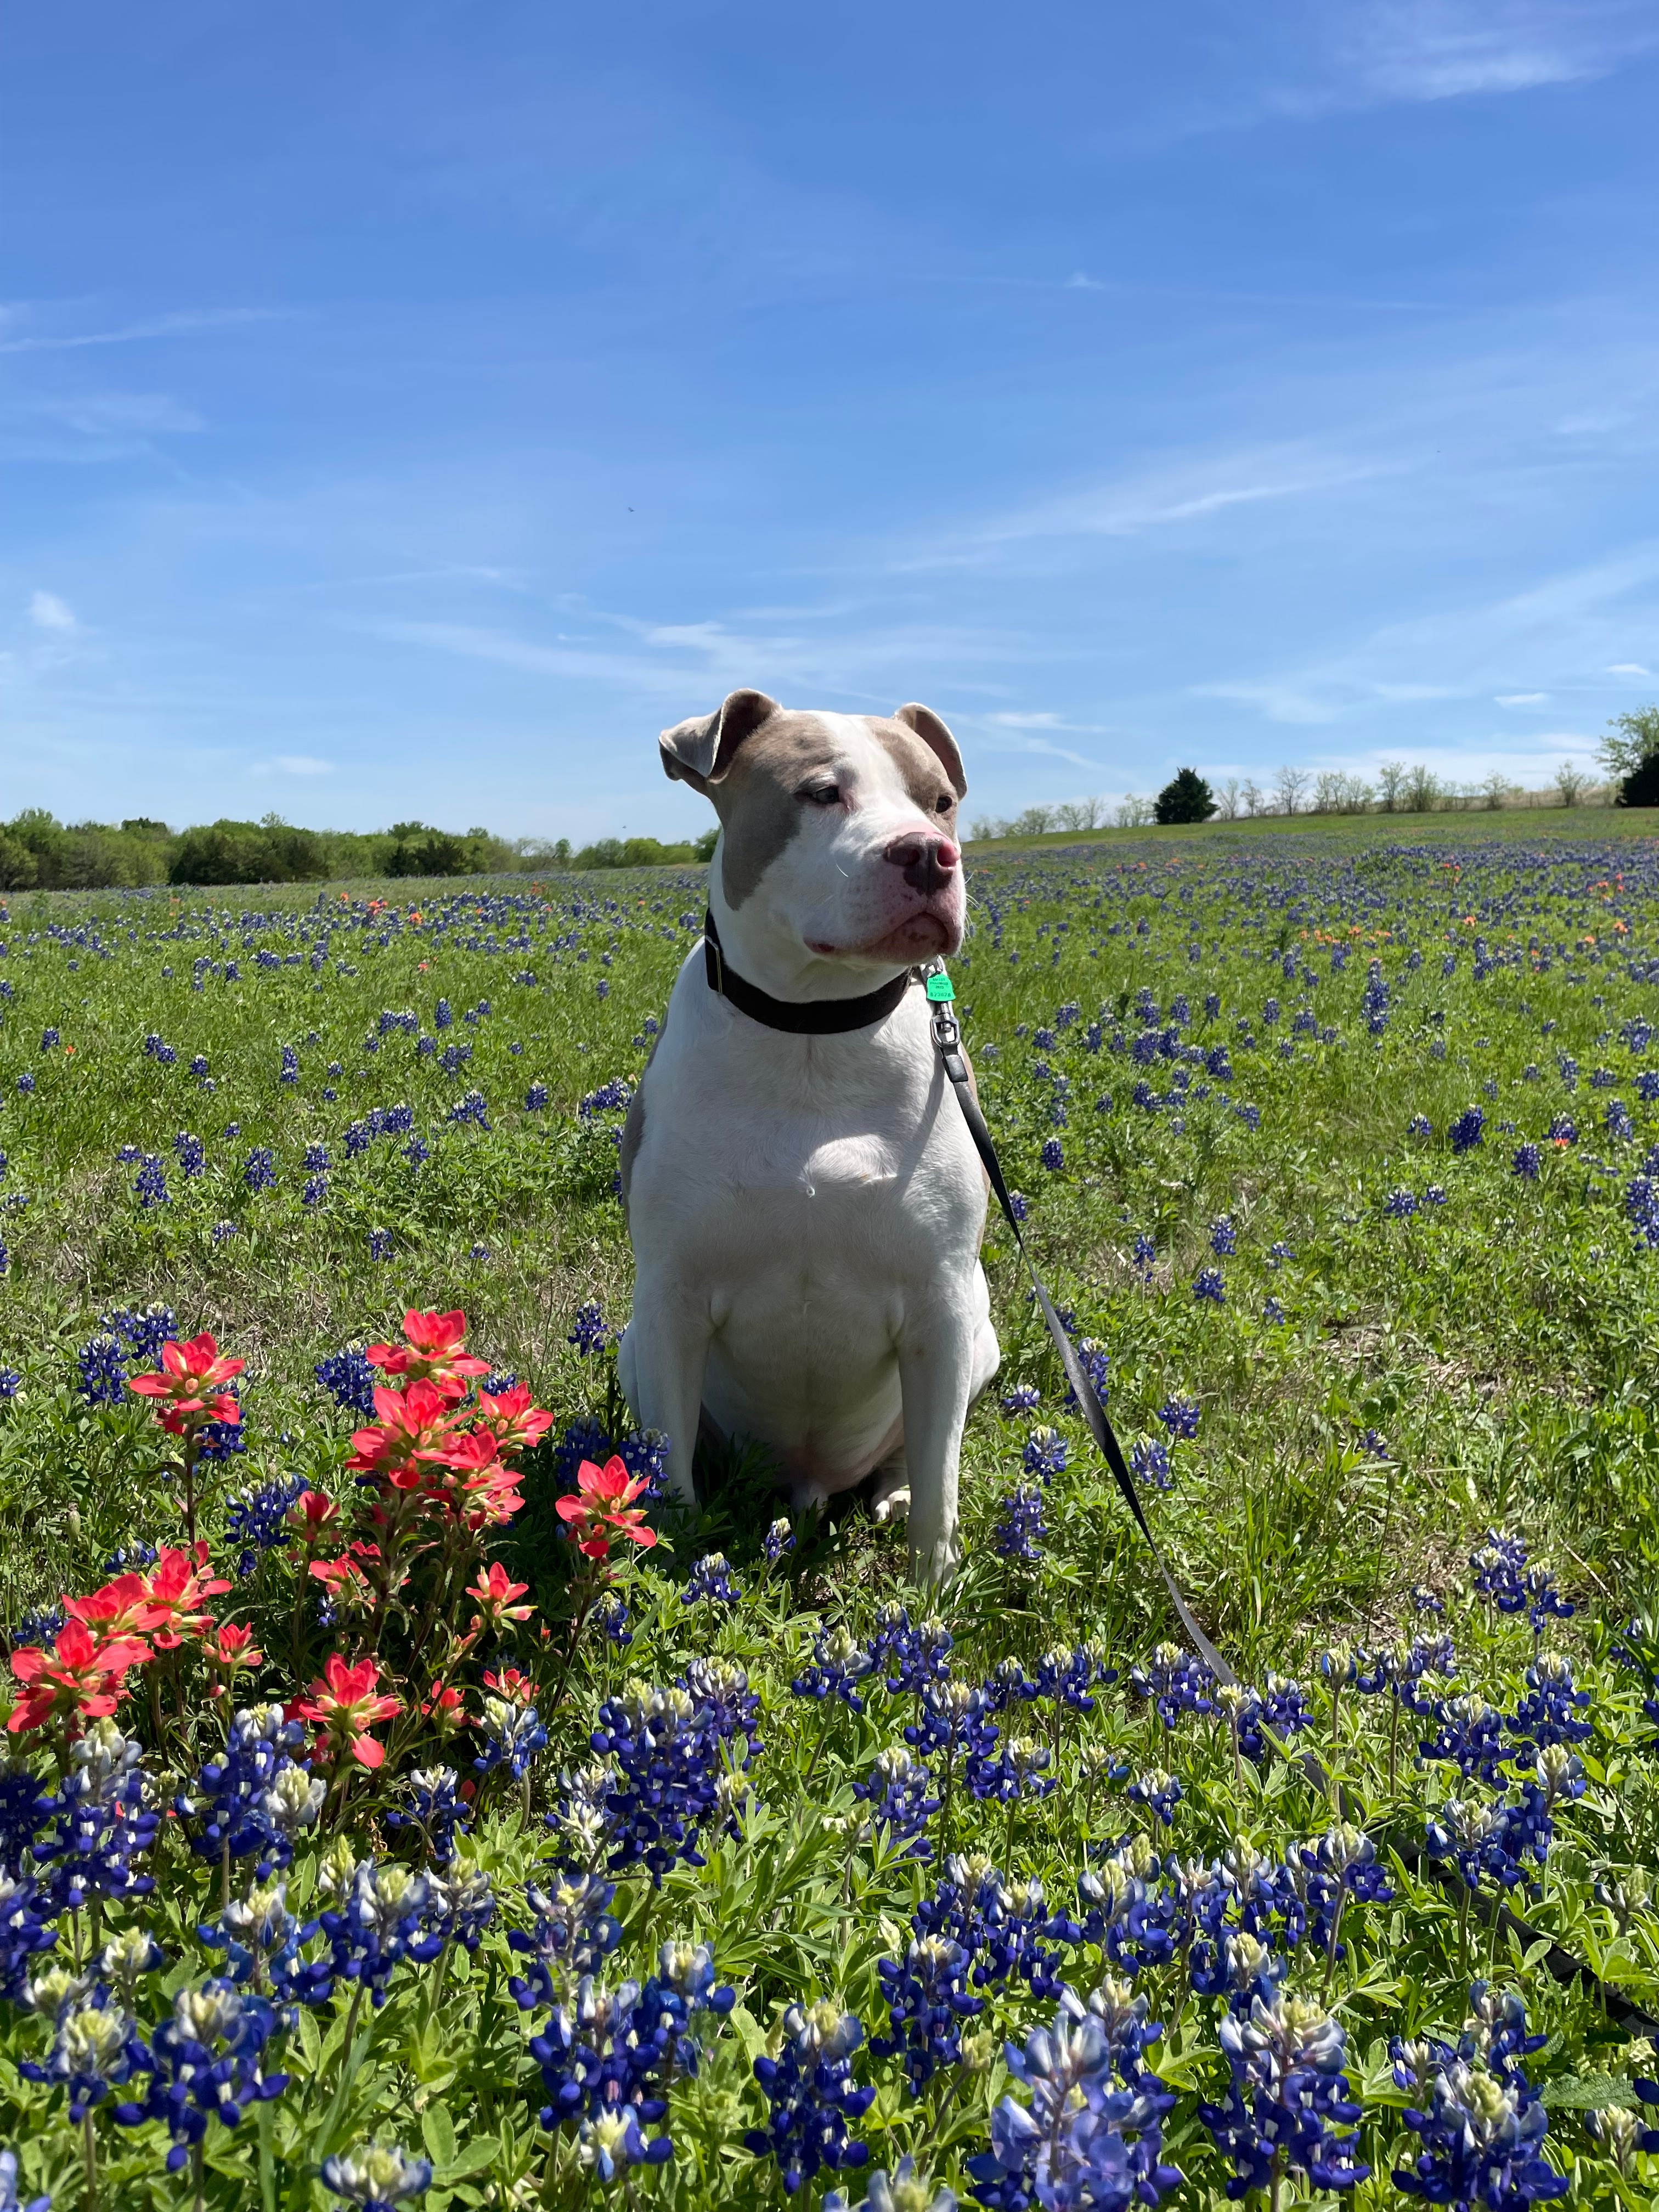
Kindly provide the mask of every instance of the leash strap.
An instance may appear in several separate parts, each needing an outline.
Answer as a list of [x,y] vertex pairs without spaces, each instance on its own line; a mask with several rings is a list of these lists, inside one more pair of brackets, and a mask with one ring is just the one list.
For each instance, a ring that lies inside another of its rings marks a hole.
[[1237,1684],[1237,1677],[1201,1627],[1171,1573],[1148,1521],[1120,1444],[1096,1391],[1085,1374],[1024,1243],[993,1139],[975,1098],[951,1006],[954,989],[940,963],[926,970],[925,985],[932,1015],[933,1038],[973,1141],[1027,1271],[1042,1316],[1088,1427],[1155,1562],[1179,1619],[1194,1646],[1221,1683]]
[[709,989],[726,999],[736,1010],[763,1025],[785,1033],[802,1035],[840,1035],[872,1025],[893,1013],[915,981],[915,970],[907,969],[876,990],[854,998],[801,1002],[778,1000],[736,973],[726,961],[711,909],[704,916],[705,970]]

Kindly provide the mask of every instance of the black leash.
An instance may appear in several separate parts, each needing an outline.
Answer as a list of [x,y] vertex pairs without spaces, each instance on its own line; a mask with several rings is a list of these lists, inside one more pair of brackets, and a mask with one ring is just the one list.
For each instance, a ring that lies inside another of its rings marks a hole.
[[1219,1682],[1237,1686],[1237,1677],[1201,1627],[1170,1570],[1148,1521],[1120,1444],[1095,1389],[1086,1375],[1027,1249],[992,1138],[975,1097],[969,1069],[962,1051],[960,1032],[951,1007],[955,990],[940,962],[926,970],[925,986],[930,1006],[933,1041],[991,1185],[1027,1271],[1039,1309],[1085,1422],[1150,1552],[1183,1627]]
[[[933,1040],[989,1182],[1025,1267],[1041,1313],[1085,1423],[1150,1552],[1182,1626],[1219,1683],[1237,1686],[1239,1679],[1200,1626],[1164,1559],[1112,1425],[1080,1362],[1025,1245],[992,1136],[978,1106],[951,1006],[956,994],[941,959],[904,973],[878,990],[854,1000],[802,1003],[778,1000],[735,974],[726,963],[711,912],[705,922],[706,973],[710,988],[763,1025],[791,1034],[836,1034],[873,1024],[895,1011],[914,982],[921,981],[931,1008]],[[1632,2034],[1659,2038],[1659,2022],[1552,1939],[1541,1962],[1557,1984],[1581,1983],[1610,2019]],[[1451,1868],[1429,1857],[1421,1842],[1384,1829],[1372,1838],[1413,1872],[1462,1894],[1462,1884]],[[1468,1893],[1476,1917],[1515,1937],[1528,1952],[1543,1938],[1499,1896],[1476,1890]],[[1331,1780],[1316,1752],[1296,1752],[1258,1716],[1262,1733],[1285,1761],[1297,1764],[1320,1796],[1332,1797]],[[1342,1817],[1364,1827],[1363,1811],[1339,1783],[1334,1796]]]

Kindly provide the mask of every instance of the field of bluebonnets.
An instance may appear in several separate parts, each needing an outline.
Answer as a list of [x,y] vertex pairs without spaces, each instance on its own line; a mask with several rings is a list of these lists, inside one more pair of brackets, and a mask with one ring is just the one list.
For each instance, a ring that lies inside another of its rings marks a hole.
[[0,1810],[0,2203],[81,2207],[854,2206],[880,2212],[1221,2203],[1648,2205],[1659,2179],[1645,2014],[1659,2013],[1659,1639],[1652,1356],[1659,1299],[1659,842],[1643,836],[1488,837],[1462,823],[1455,843],[1244,833],[1001,854],[974,867],[975,934],[954,969],[984,1100],[1040,1257],[1184,1586],[1246,1685],[1222,1686],[1186,1650],[994,1223],[987,1250],[1006,1363],[966,1441],[967,1568],[944,1594],[904,1588],[902,1537],[861,1511],[790,1527],[752,1449],[705,1466],[696,1517],[657,1498],[658,1443],[632,1434],[613,1382],[628,1267],[615,1176],[620,1120],[702,908],[696,872],[349,891],[15,897],[0,930],[0,1595],[9,1649]]

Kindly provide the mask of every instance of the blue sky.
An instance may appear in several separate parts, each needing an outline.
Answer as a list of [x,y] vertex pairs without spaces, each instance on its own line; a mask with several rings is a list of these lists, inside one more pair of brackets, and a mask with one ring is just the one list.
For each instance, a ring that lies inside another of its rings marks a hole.
[[1283,762],[1364,769],[1387,756],[1540,783],[1563,757],[1588,758],[1609,714],[1659,696],[1658,15],[1650,0],[1275,0],[1131,5],[558,6],[85,0],[13,16],[0,163],[0,811],[41,803],[68,817],[258,815],[364,828],[409,815],[546,836],[700,828],[704,804],[658,771],[656,731],[748,683],[797,704],[876,712],[920,697],[951,720],[969,758],[971,812],[1157,785],[1180,763],[1264,780]]

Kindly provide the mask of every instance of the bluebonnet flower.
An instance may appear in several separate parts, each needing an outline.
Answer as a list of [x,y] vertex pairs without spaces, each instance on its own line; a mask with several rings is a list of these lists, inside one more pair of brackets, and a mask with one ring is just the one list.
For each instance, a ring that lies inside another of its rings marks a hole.
[[170,1204],[161,1160],[152,1155],[144,1155],[142,1159],[133,1186],[133,1190],[141,1207],[147,1210]]
[[1485,1120],[1484,1109],[1477,1105],[1471,1105],[1449,1125],[1448,1135],[1454,1154],[1462,1154],[1481,1145]]
[[392,1975],[401,1962],[428,1963],[442,1948],[442,1937],[426,1924],[435,1895],[433,1877],[392,1862],[354,1861],[349,1849],[338,1840],[334,1861],[325,1860],[324,1874],[337,1899],[337,1906],[319,1915],[319,1925],[329,1941],[335,1974],[368,1991],[376,2009],[385,2003]]
[[327,1355],[313,1368],[316,1379],[343,1408],[368,1416],[374,1413],[373,1392],[376,1382],[376,1370],[370,1366],[361,1347],[347,1346]]
[[1031,1738],[1010,1736],[994,1754],[981,1754],[968,1760],[963,1778],[971,1795],[977,1800],[1011,1805],[1022,1797],[1042,1798],[1054,1793],[1058,1779],[1047,1772],[1053,1757],[1048,1745]]
[[1197,1401],[1171,1397],[1158,1412],[1158,1417],[1176,1440],[1191,1440],[1197,1435],[1200,1410]]
[[1608,1102],[1604,1110],[1603,1125],[1609,1139],[1617,1142],[1627,1142],[1634,1139],[1635,1129],[1628,1109],[1621,1101],[1615,1098]]
[[37,1880],[24,1873],[15,1877],[0,1866],[0,1996],[17,2003],[26,2000],[33,1961],[40,1954],[54,1949],[57,1942],[56,1908]]
[[295,1836],[317,1823],[325,1796],[326,1784],[310,1774],[309,1763],[291,1755],[303,1746],[305,1731],[300,1722],[287,1720],[280,1705],[268,1704],[243,1708],[234,1716],[225,1750],[204,1762],[197,1777],[174,1799],[175,1810],[188,1822],[201,1824],[191,1836],[191,1850],[210,1863],[220,1862],[226,1852],[234,1860],[258,1854],[256,1875],[260,1881],[292,1861]]
[[526,1884],[525,1897],[533,1921],[530,1929],[512,1929],[507,1939],[514,1952],[530,1962],[526,1977],[509,1977],[509,1988],[522,2011],[553,2005],[574,1978],[592,1973],[622,1940],[622,1928],[610,1911],[616,1887],[591,1874],[558,1876],[544,1888],[533,1881]]
[[[45,2061],[19,2060],[18,2070],[25,2078],[40,2083],[61,2084],[67,2089],[69,2118],[76,2124],[145,2063],[146,2055],[130,2014],[96,1994],[87,1995],[87,1983],[77,1977],[70,1982],[72,1992],[54,2011],[56,2033]],[[125,2107],[116,2107],[116,2118],[121,2118]]]
[[1131,1471],[1136,1478],[1161,1492],[1167,1492],[1172,1486],[1173,1480],[1168,1448],[1160,1440],[1144,1438],[1133,1443],[1129,1456]]
[[53,1825],[46,1838],[33,1846],[34,1860],[48,1869],[51,1889],[64,1910],[77,1911],[93,1897],[115,1899],[144,1895],[155,1887],[154,1878],[134,1865],[152,1846],[159,1826],[159,1814],[146,1804],[141,1747],[107,1717],[94,1721],[70,1747],[69,1769],[48,1809]]
[[371,1262],[380,1263],[389,1262],[392,1255],[392,1239],[391,1231],[384,1228],[372,1228],[368,1233],[368,1255]]
[[592,1618],[596,1627],[608,1641],[623,1649],[632,1644],[628,1604],[620,1593],[613,1593],[596,1607]]
[[[1109,1395],[1108,1376],[1109,1360],[1104,1345],[1092,1338],[1084,1338],[1078,1342],[1076,1348],[1079,1361],[1098,1400],[1104,1405]],[[1078,1402],[1075,1392],[1068,1380],[1066,1401],[1068,1406],[1076,1406]]]
[[1405,2111],[1406,2124],[1425,2146],[1410,2167],[1395,2169],[1394,2182],[1403,2192],[1438,2204],[1503,2207],[1512,2212],[1565,2195],[1568,2180],[1551,2169],[1541,2154],[1549,2118],[1519,2061],[1544,2041],[1527,2035],[1524,2006],[1516,1992],[1495,1992],[1479,1981],[1471,1988],[1471,2013],[1455,2047],[1433,2037],[1414,2043],[1394,2037],[1389,2045],[1396,2084],[1418,2094],[1421,2105]]
[[18,1092],[27,1096],[33,1093],[36,1088],[35,1079],[32,1071],[25,1070],[16,1077],[15,1086]]
[[328,1190],[327,1177],[322,1174],[316,1174],[307,1178],[301,1191],[301,1204],[307,1209],[314,1209],[325,1202]]
[[1005,1392],[1000,1401],[1002,1411],[1011,1417],[1017,1417],[1034,1410],[1040,1402],[1042,1394],[1034,1385],[1021,1383]]
[[414,1770],[401,1778],[398,1785],[399,1804],[384,1814],[388,1826],[396,1831],[411,1831],[421,1838],[428,1863],[442,1871],[453,1863],[458,1854],[458,1837],[471,1830],[471,1806],[459,1796],[460,1778],[453,1768],[439,1765]]
[[584,1356],[590,1356],[603,1350],[613,1338],[613,1332],[608,1328],[598,1303],[589,1300],[578,1308],[566,1340]]
[[539,1083],[533,1083],[527,1087],[525,1100],[526,1110],[532,1112],[539,1112],[547,1107],[550,1091],[545,1085]]
[[1034,1686],[1038,1695],[1068,1710],[1086,1713],[1094,1711],[1097,1701],[1091,1692],[1092,1686],[1109,1684],[1116,1679],[1116,1669],[1103,1665],[1095,1650],[1086,1644],[1074,1647],[1056,1646],[1044,1652],[1037,1662]]
[[895,1843],[914,1838],[903,1856],[925,1860],[932,1854],[923,1832],[931,1815],[939,1808],[940,1798],[927,1795],[932,1778],[926,1763],[902,1745],[886,1748],[878,1753],[868,1777],[852,1784],[854,1796],[868,1802],[872,1828],[885,1828]]
[[945,1938],[925,1936],[910,1942],[902,1961],[884,1959],[877,1963],[878,1976],[890,2018],[888,2034],[871,2039],[870,2049],[876,2057],[900,2056],[913,2094],[918,2094],[938,2069],[957,2064],[961,2057],[962,2023],[980,2014],[985,2003],[965,1986],[969,1959],[960,1944]]
[[1040,1156],[1041,1164],[1048,1172],[1057,1173],[1063,1170],[1065,1164],[1063,1147],[1059,1139],[1051,1137],[1042,1143]]
[[[470,1121],[487,1132],[492,1126],[489,1119],[486,1103],[482,1093],[475,1089],[469,1091],[459,1099],[452,1103],[444,1117],[448,1123],[460,1124]],[[465,1051],[468,1048],[450,1048],[452,1052]]]
[[1370,2168],[1356,2158],[1357,2135],[1337,2133],[1333,2124],[1352,2127],[1362,2111],[1348,2093],[1344,2029],[1314,2001],[1275,1991],[1270,1999],[1257,1996],[1245,2021],[1230,2014],[1219,2025],[1218,2037],[1233,2076],[1231,2093],[1225,2105],[1200,2104],[1199,2115],[1235,2171],[1230,2195],[1267,2187],[1285,2170],[1300,2173],[1317,2190],[1346,2190],[1367,2177]]
[[1037,1425],[1030,1431],[1023,1454],[1023,1467],[1028,1474],[1037,1476],[1045,1483],[1065,1469],[1068,1458],[1068,1448],[1065,1440],[1053,1426]]
[[1028,1218],[1030,1210],[1029,1202],[1024,1195],[1017,1190],[1011,1189],[1009,1194],[1010,1206],[1015,1224],[1022,1224]]
[[773,1521],[762,1541],[763,1554],[769,1565],[777,1565],[786,1554],[795,1548],[796,1540],[793,1530],[787,1516],[779,1516]]
[[1213,1701],[1208,1693],[1212,1678],[1206,1663],[1170,1642],[1158,1644],[1147,1661],[1131,1668],[1128,1681],[1135,1694],[1152,1703],[1164,1727],[1172,1729],[1183,1714],[1205,1715],[1213,1711]]
[[1146,1806],[1165,1827],[1172,1826],[1175,1805],[1181,1801],[1184,1793],[1177,1778],[1164,1769],[1154,1767],[1138,1776],[1129,1784],[1127,1794],[1130,1800]]
[[177,2172],[186,2161],[191,2147],[203,2140],[210,2117],[229,2129],[239,2124],[247,2106],[277,2097],[289,2084],[286,2074],[264,2075],[258,2061],[276,2023],[275,2010],[264,1999],[243,1992],[228,1978],[210,1978],[198,1989],[183,1988],[174,1998],[173,2017],[155,2030],[140,2061],[151,2081],[145,2100],[117,2105],[114,2116],[122,2125],[136,2125],[149,2118],[161,2121],[173,2140],[166,2163],[167,2172]]
[[1218,1257],[1231,1256],[1237,1251],[1237,1231],[1230,1218],[1224,1217],[1212,1223],[1210,1232],[1211,1250]]
[[1143,1283],[1150,1283],[1156,1258],[1155,1240],[1145,1231],[1137,1233],[1132,1251],[1134,1264],[1140,1272]]
[[400,2145],[372,2141],[358,2144],[349,2151],[334,2154],[324,2160],[319,2172],[329,2192],[368,2212],[391,2212],[397,2204],[424,2193],[431,2183],[433,2170],[429,2159],[407,2154]]
[[1577,1144],[1578,1133],[1576,1124],[1570,1116],[1563,1114],[1553,1116],[1546,1136],[1550,1142],[1571,1146]]
[[872,1673],[875,1663],[867,1650],[843,1626],[822,1631],[815,1640],[811,1661],[790,1684],[794,1694],[815,1699],[835,1696],[855,1712],[861,1713],[865,1705],[854,1686]]
[[948,1678],[953,1639],[941,1620],[933,1615],[919,1625],[912,1625],[906,1607],[896,1601],[880,1607],[868,1649],[874,1668],[883,1674],[889,1692],[917,1693],[929,1685]]
[[259,1553],[272,1550],[286,1540],[286,1516],[307,1486],[305,1477],[296,1474],[289,1478],[278,1477],[234,1498],[228,1510],[226,1532],[229,1543],[242,1546],[239,1559],[239,1573],[245,1577],[252,1571]]
[[1206,1267],[1200,1270],[1194,1277],[1192,1288],[1195,1300],[1223,1305],[1225,1302],[1224,1282],[1220,1269]]
[[1040,1548],[1046,1534],[1043,1516],[1043,1493],[1040,1485],[1019,1485],[1001,1501],[1001,1510],[992,1538],[995,1548],[1005,1559],[1033,1562],[1040,1557]]
[[[1138,2204],[1153,2204],[1183,2180],[1179,2170],[1162,2163],[1162,2123],[1174,2100],[1155,2075],[1145,2073],[1126,2054],[1121,2072],[1105,2020],[1063,1987],[1051,2028],[1033,2027],[1022,2048],[1008,2043],[1003,2054],[1011,2076],[1030,2093],[1029,2106],[1006,2096],[993,2113],[990,2149],[967,2160],[977,2201],[992,2212],[1021,2212],[1035,2202],[1059,2212],[1087,2207],[1123,2212]],[[1105,2006],[1116,2008],[1118,1990],[1105,1992]]]
[[173,1148],[181,1172],[186,1179],[198,1177],[205,1172],[205,1150],[201,1139],[190,1133],[180,1130],[174,1137]]
[[91,1405],[119,1405],[127,1402],[126,1376],[123,1348],[113,1334],[105,1334],[93,1337],[77,1353],[82,1394]]
[[733,1578],[729,1562],[722,1553],[706,1553],[697,1559],[681,1593],[681,1605],[690,1607],[706,1601],[718,1607],[732,1607],[738,1602],[742,1593]]
[[257,1192],[275,1188],[276,1180],[274,1155],[270,1147],[255,1147],[248,1155],[242,1170],[242,1181],[251,1191]]
[[477,1771],[486,1774],[504,1765],[514,1780],[523,1782],[537,1754],[547,1746],[548,1737],[535,1707],[498,1696],[485,1694],[477,1726],[483,1747],[472,1763]]
[[[22,1381],[22,1376],[19,1370],[9,1369],[0,1369],[0,1401],[8,1401],[15,1398]],[[0,1272],[4,1272],[4,1261],[0,1259]]]
[[1418,1202],[1415,1194],[1408,1188],[1401,1188],[1391,1191],[1384,1200],[1382,1210],[1386,1216],[1395,1218],[1409,1218],[1417,1212]]
[[1577,1690],[1569,1662],[1556,1655],[1541,1652],[1525,1673],[1528,1692],[1509,1723],[1514,1733],[1542,1747],[1553,1744],[1571,1744],[1585,1741],[1593,1732],[1591,1723],[1576,1716],[1590,1703],[1589,1692]]
[[238,1234],[237,1223],[228,1220],[221,1220],[214,1224],[210,1233],[211,1243],[216,1246]]
[[1447,1203],[1447,1194],[1443,1187],[1431,1183],[1423,1193],[1423,1202],[1425,1206],[1440,1206]]
[[697,1831],[718,1802],[718,1783],[735,1742],[744,1764],[752,1741],[747,1732],[757,1703],[748,1692],[742,1668],[700,1660],[688,1672],[688,1686],[661,1689],[637,1683],[602,1705],[589,1742],[596,1753],[614,1763],[617,1779],[607,1802],[613,1871],[642,1864],[656,1884],[678,1858],[696,1867],[704,1863],[696,1847]]
[[1427,1116],[1419,1113],[1413,1116],[1407,1126],[1407,1134],[1415,1137],[1430,1137],[1432,1133],[1432,1126]]
[[792,2194],[824,2166],[835,2171],[863,2166],[868,2159],[867,2145],[849,2136],[848,2125],[861,2118],[875,2098],[874,2089],[854,2084],[849,2059],[864,2039],[861,2022],[826,1998],[806,2008],[793,2003],[785,2012],[778,2054],[757,2057],[752,2069],[769,2106],[767,2127],[746,2132],[745,2145],[757,2157],[775,2156],[786,2194]]
[[299,1061],[297,1050],[289,1044],[281,1047],[279,1082],[285,1085],[296,1084],[299,1079]]

